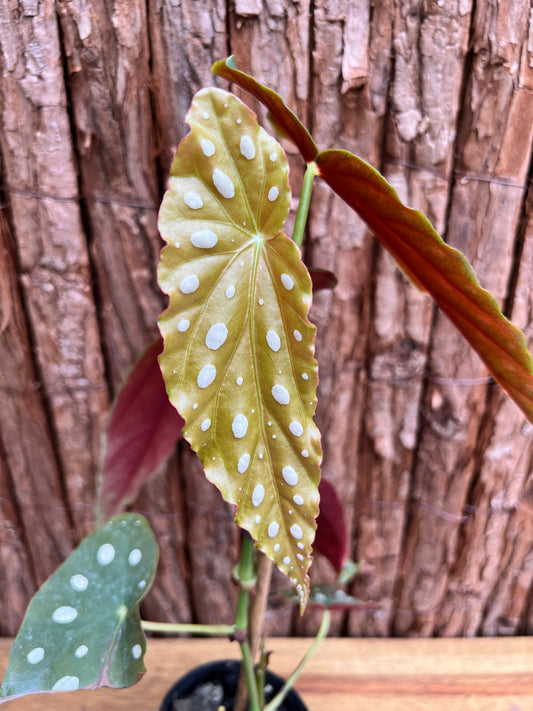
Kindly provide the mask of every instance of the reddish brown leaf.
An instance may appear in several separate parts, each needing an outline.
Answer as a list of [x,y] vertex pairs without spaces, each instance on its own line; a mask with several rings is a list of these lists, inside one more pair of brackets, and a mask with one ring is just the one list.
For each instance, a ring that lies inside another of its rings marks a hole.
[[100,520],[107,520],[120,511],[134,499],[139,489],[157,470],[170,454],[181,433],[184,421],[170,403],[158,363],[158,356],[164,348],[161,338],[151,345],[137,362],[119,393],[112,410],[106,435],[106,445],[104,463],[100,477],[98,501],[98,512]]
[[394,190],[380,174],[358,157],[341,150],[328,150],[319,154],[316,160],[320,177],[357,212],[415,283],[429,293],[482,359],[496,380],[525,413],[529,420],[533,422],[533,360],[527,349],[524,337],[520,330],[505,318],[493,297],[479,286],[472,270],[462,253],[446,245],[423,214],[402,204]]
[[344,150],[327,150],[317,154],[313,139],[276,93],[260,84],[251,77],[235,69],[229,58],[228,62],[219,62],[213,67],[213,71],[249,91],[269,109],[275,125],[283,127],[283,131],[297,146],[306,162],[315,161],[321,178],[355,210],[394,257],[413,283],[430,294],[482,359],[498,383],[533,423],[533,360],[527,349],[523,334],[503,316],[498,305],[491,295],[480,287],[468,262],[460,252],[446,245],[422,213],[411,209],[402,204],[394,190],[381,175],[361,159]]
[[313,547],[315,552],[322,554],[328,559],[339,574],[347,557],[348,539],[342,504],[333,485],[322,477],[319,485],[320,503],[319,515],[317,519],[317,529]]

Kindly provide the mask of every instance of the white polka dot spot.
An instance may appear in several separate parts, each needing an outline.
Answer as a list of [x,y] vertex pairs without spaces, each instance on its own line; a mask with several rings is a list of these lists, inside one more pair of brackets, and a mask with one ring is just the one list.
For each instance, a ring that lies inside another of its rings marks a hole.
[[278,552],[280,548],[280,544],[278,543],[277,542],[274,546],[274,551],[277,552]]
[[290,564],[291,560],[289,556],[285,556],[283,559],[283,563],[288,566]]
[[295,420],[290,423],[289,428],[290,432],[295,436],[300,437],[303,433],[303,428],[302,424],[298,421]]
[[235,438],[240,439],[246,435],[248,427],[248,420],[244,414],[239,414],[233,419],[232,426],[232,431]]
[[301,377],[303,378],[301,379],[308,380],[309,376],[307,375],[309,374],[303,373]]
[[250,462],[250,454],[246,453],[239,458],[237,469],[238,468],[238,473],[242,474],[246,472],[249,466]]
[[255,518],[255,523],[258,525],[261,521],[261,516],[257,515]]
[[298,540],[302,538],[303,534],[301,527],[296,524],[293,524],[290,529],[290,532],[293,537]]
[[302,543],[297,543],[298,548],[303,550],[304,547]]
[[302,496],[297,494],[293,496],[293,499],[294,503],[300,506],[304,504],[304,500]]
[[213,172],[213,182],[215,186],[218,191],[224,198],[229,199],[234,197],[235,193],[235,188],[233,183],[230,177],[220,169],[216,168]]
[[239,386],[243,384],[243,378],[239,376],[236,380],[236,384],[239,385]]
[[178,324],[178,331],[182,332],[182,333],[187,331],[190,325],[190,321],[186,319],[182,319]]
[[85,645],[80,645],[75,651],[74,653],[77,658],[83,658],[88,652],[88,647]]
[[302,335],[300,331],[296,329],[295,329],[293,333],[294,337],[296,341],[301,342],[302,340]]
[[292,466],[285,466],[282,470],[282,475],[286,483],[294,487],[298,482],[298,475]]
[[211,350],[216,350],[222,346],[226,340],[228,334],[228,330],[225,324],[221,323],[219,323],[212,325],[206,336],[205,341],[206,346]]
[[79,677],[66,675],[61,678],[56,682],[52,688],[52,690],[57,691],[73,691],[79,689]]
[[186,192],[183,198],[186,205],[193,210],[197,210],[203,207],[203,202],[201,196],[196,192]]
[[53,621],[59,624],[65,624],[69,623],[73,621],[77,618],[78,614],[77,610],[75,608],[68,606],[61,606],[54,611],[52,615]]
[[138,659],[141,657],[142,653],[142,648],[140,644],[137,644],[133,646],[132,651],[132,655],[134,659]]
[[277,158],[277,153],[273,152],[272,152],[269,157],[269,158],[271,162],[275,162]]
[[97,559],[99,564],[104,566],[110,564],[113,560],[115,556],[115,547],[111,544],[108,543],[101,545],[97,552]]
[[303,449],[301,452],[301,456],[305,458],[308,458],[309,456],[308,450],[307,449]]
[[87,589],[89,581],[85,576],[80,574],[75,574],[70,579],[70,584],[73,589],[79,591],[84,591]]
[[258,507],[264,500],[265,492],[264,486],[258,483],[254,489],[252,495],[252,503],[254,507]]
[[190,236],[190,240],[193,246],[202,249],[209,249],[213,247],[217,244],[218,240],[217,235],[212,231],[207,229],[205,230],[200,230],[195,232]]
[[213,383],[216,377],[216,367],[212,364],[208,364],[201,369],[197,377],[197,381],[198,387],[204,389]]
[[241,137],[240,144],[240,151],[243,157],[244,157],[248,160],[255,158],[256,153],[255,146],[252,139],[249,136],[245,135]]
[[228,287],[225,292],[226,298],[231,299],[235,294],[235,288],[232,284],[232,286]]
[[201,140],[201,147],[202,151],[206,157],[211,157],[215,152],[215,147],[212,141],[205,138]]
[[292,290],[294,285],[294,282],[290,275],[284,273],[280,276],[282,284],[286,290]]
[[207,418],[202,421],[201,426],[202,431],[205,432],[210,428],[211,424],[211,420],[208,418]]
[[136,548],[137,549],[134,549],[129,553],[128,560],[129,565],[133,567],[135,566],[141,561],[142,557],[142,553],[140,549]]
[[141,590],[142,590],[146,587],[146,583],[147,584],[145,580],[141,580],[137,585],[137,587]]
[[279,194],[279,190],[278,188],[274,186],[275,187],[271,187],[268,193],[268,200],[272,202],[276,200],[278,198]]
[[27,662],[33,665],[39,663],[44,658],[45,652],[43,647],[38,647],[31,650],[27,655]]
[[204,112],[203,115],[204,120],[210,119],[209,118],[209,114],[206,112]]
[[281,345],[281,341],[279,336],[277,332],[273,330],[268,330],[266,336],[267,344],[273,352],[279,352]]
[[182,279],[179,286],[181,292],[185,295],[193,293],[198,289],[199,285],[199,278],[195,275],[189,275]]
[[289,404],[290,400],[290,396],[288,390],[282,385],[277,384],[273,386],[271,393],[273,397],[279,404],[284,405]]
[[269,524],[268,529],[268,534],[270,538],[272,538],[276,537],[279,531],[279,524],[275,521],[273,521]]

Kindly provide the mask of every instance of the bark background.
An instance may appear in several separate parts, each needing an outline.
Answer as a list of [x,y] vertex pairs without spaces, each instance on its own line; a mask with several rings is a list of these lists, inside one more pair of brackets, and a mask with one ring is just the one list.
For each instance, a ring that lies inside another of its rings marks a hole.
[[[187,130],[183,119],[194,92],[207,84],[227,85],[211,76],[211,63],[233,52],[238,66],[278,90],[309,126],[319,147],[345,147],[378,167],[408,204],[425,212],[446,240],[467,254],[483,286],[490,289],[533,344],[533,192],[531,160],[533,137],[533,7],[530,0],[11,0],[0,0],[0,580],[0,634],[15,634],[30,596],[91,527],[95,479],[109,403],[129,368],[156,333],[156,318],[164,303],[154,280],[160,243],[156,227],[157,211],[173,151]],[[352,592],[377,608],[335,617],[335,635],[500,635],[533,633],[533,428],[491,383],[483,366],[432,303],[409,284],[354,214],[323,185],[317,184],[305,250],[306,262],[333,270],[339,278],[336,290],[317,294],[311,315],[319,330],[317,353],[321,376],[317,422],[323,433],[325,474],[339,489],[352,535],[352,557],[367,563]],[[133,507],[147,515],[163,548],[159,574],[143,613],[159,620],[230,621],[236,592],[229,580],[238,541],[231,514],[186,447],[180,447],[159,477],[146,486]],[[310,633],[317,624],[311,613],[301,619],[287,604],[273,603],[267,617],[270,634]],[[297,195],[304,167],[289,146],[293,190]],[[316,561],[314,579],[332,579],[326,562]]]

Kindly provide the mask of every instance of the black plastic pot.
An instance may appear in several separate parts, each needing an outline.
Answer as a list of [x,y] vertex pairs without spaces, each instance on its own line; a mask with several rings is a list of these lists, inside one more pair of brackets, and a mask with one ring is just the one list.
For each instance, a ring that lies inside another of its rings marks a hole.
[[[220,707],[227,711],[233,711],[234,705],[234,699],[241,663],[237,660],[224,660],[204,664],[192,670],[176,682],[166,694],[159,711],[219,711]],[[295,690],[291,690],[280,707],[280,711],[309,711]],[[280,690],[284,682],[282,678],[267,670],[265,688],[266,703]]]

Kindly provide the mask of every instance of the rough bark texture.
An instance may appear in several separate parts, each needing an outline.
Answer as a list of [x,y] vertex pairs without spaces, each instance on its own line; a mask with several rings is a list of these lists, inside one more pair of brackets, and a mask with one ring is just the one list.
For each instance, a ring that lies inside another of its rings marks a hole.
[[[278,90],[309,126],[319,146],[348,148],[380,169],[407,203],[424,211],[448,242],[468,255],[483,286],[490,289],[533,346],[533,119],[533,14],[530,0],[387,0],[377,3],[366,0],[227,0],[0,0],[0,399],[0,572],[2,577],[0,634],[15,633],[30,595],[93,524],[92,508],[102,435],[111,398],[133,363],[156,333],[156,318],[164,303],[154,280],[160,244],[156,226],[157,209],[174,149],[187,130],[183,120],[193,94],[202,86],[219,83],[209,72],[213,61],[233,53],[239,66]],[[317,421],[324,438],[324,474],[339,489],[352,538],[352,557],[367,564],[352,592],[378,607],[335,617],[335,635],[501,635],[533,632],[533,427],[491,383],[483,366],[428,298],[412,287],[357,217],[323,185],[316,184],[305,250],[307,264],[332,269],[339,279],[336,290],[317,294],[311,315],[319,330],[320,391]],[[148,515],[162,546],[158,580],[145,605],[145,615],[157,620],[231,621],[236,594],[230,578],[239,540],[231,515],[187,448],[181,446],[160,475],[144,488],[133,507]],[[311,633],[318,623],[311,613],[300,620],[291,607],[274,601],[266,617],[270,634]],[[298,192],[304,168],[295,150],[287,145],[294,191]],[[316,561],[314,579],[334,579],[326,562]],[[274,575],[274,588],[286,586],[281,576]]]

